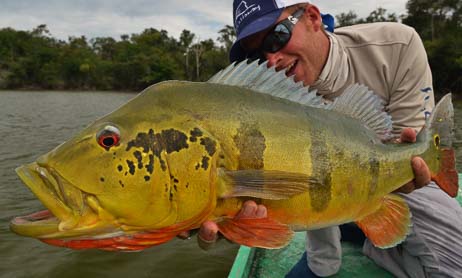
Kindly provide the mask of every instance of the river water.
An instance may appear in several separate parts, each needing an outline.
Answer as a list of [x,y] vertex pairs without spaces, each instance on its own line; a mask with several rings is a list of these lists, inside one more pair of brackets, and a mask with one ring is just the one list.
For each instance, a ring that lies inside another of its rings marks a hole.
[[[226,277],[229,271],[238,247],[224,240],[218,242],[216,247],[206,253],[197,246],[196,239],[186,240],[175,239],[171,242],[136,253],[109,252],[96,250],[76,251],[47,245],[37,240],[18,236],[9,231],[8,223],[15,216],[28,214],[43,209],[42,205],[19,179],[13,169],[22,164],[32,162],[40,155],[47,152],[83,128],[95,119],[113,110],[134,96],[130,93],[90,92],[18,92],[0,91],[0,277],[34,277],[61,278],[84,277],[88,278],[99,277],[137,277]],[[456,141],[459,172],[462,168],[462,150],[460,141]],[[462,106],[456,102],[456,123],[461,118]],[[456,129],[457,138],[462,138],[462,125]]]

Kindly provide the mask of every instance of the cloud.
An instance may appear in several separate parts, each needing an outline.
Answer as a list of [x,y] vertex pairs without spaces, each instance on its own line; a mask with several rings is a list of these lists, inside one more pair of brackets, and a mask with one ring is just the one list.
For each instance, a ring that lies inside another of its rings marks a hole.
[[396,13],[398,16],[406,13],[405,5],[407,1],[405,0],[384,0],[366,1],[362,0],[340,1],[313,0],[312,3],[316,5],[320,8],[321,12],[329,13],[333,15],[337,15],[343,12],[346,13],[350,11],[354,11],[358,16],[362,18],[366,17],[373,11],[380,7],[386,9],[388,13]]
[[[44,0],[40,1],[32,0],[0,0],[0,28],[9,27],[19,30],[31,30],[41,24],[46,24],[54,37],[67,40],[68,36],[79,36],[84,35],[88,38],[109,36],[117,39],[124,34],[140,33],[147,28],[163,29],[168,31],[169,35],[178,38],[183,29],[189,30],[202,39],[217,39],[219,30],[226,24],[232,25],[232,0],[206,0],[198,1],[176,0],[155,1],[149,0],[134,0],[130,1],[122,0]],[[367,16],[370,12],[378,7],[384,7],[390,12],[395,12],[399,15],[404,12],[405,0],[386,0],[366,1],[362,0],[342,1],[313,0],[319,6],[322,12],[327,12],[334,15],[353,10],[361,17]]]

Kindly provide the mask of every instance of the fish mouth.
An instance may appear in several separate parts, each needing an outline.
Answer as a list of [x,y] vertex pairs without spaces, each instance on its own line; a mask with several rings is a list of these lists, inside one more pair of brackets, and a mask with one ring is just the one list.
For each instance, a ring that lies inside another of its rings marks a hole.
[[44,165],[35,162],[15,169],[18,175],[43,204],[48,209],[27,215],[15,217],[10,223],[10,229],[17,234],[38,239],[50,245],[75,249],[99,249],[109,251],[137,251],[169,241],[177,235],[178,231],[168,229],[164,231],[137,229],[133,230],[128,226],[123,229],[118,221],[99,204],[96,196],[83,191],[74,186],[53,169]]
[[115,227],[112,225],[104,224],[99,218],[98,214],[101,209],[95,196],[84,192],[73,185],[61,176],[53,169],[35,162],[30,164],[21,166],[16,169],[17,174],[21,179],[45,206],[47,210],[36,212],[28,215],[15,217],[10,223],[11,230],[19,235],[37,238],[54,238],[73,237],[85,234],[100,234],[106,232],[114,232]]

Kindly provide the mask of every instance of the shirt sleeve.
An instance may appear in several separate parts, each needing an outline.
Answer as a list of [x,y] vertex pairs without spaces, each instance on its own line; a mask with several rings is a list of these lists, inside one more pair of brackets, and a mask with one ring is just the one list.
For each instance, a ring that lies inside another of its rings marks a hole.
[[410,28],[412,33],[408,44],[402,46],[399,57],[400,61],[397,66],[396,73],[392,87],[387,109],[392,117],[393,123],[393,131],[397,136],[403,128],[408,127],[414,128],[418,131],[422,128],[426,120],[434,106],[434,96],[431,71],[428,62],[427,56],[422,42],[415,30]]

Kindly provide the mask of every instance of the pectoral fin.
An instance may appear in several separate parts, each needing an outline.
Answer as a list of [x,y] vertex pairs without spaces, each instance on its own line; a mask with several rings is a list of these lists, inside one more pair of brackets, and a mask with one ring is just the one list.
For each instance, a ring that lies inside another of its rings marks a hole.
[[288,226],[277,222],[268,218],[254,219],[239,219],[227,218],[217,223],[220,232],[228,239],[239,244],[251,247],[257,247],[271,249],[281,248],[287,245],[292,239],[294,233]]
[[319,185],[319,182],[314,178],[304,174],[289,172],[269,170],[240,170],[234,171],[220,170],[221,186],[221,192],[220,197],[224,198],[245,196],[266,199],[276,200],[287,199],[295,195],[307,192],[311,185]]
[[411,213],[409,208],[404,199],[397,195],[390,194],[383,197],[380,207],[374,212],[355,222],[362,229],[368,239],[372,242],[374,246],[385,249],[395,246],[403,241],[410,232],[410,227],[412,226],[411,219]]

